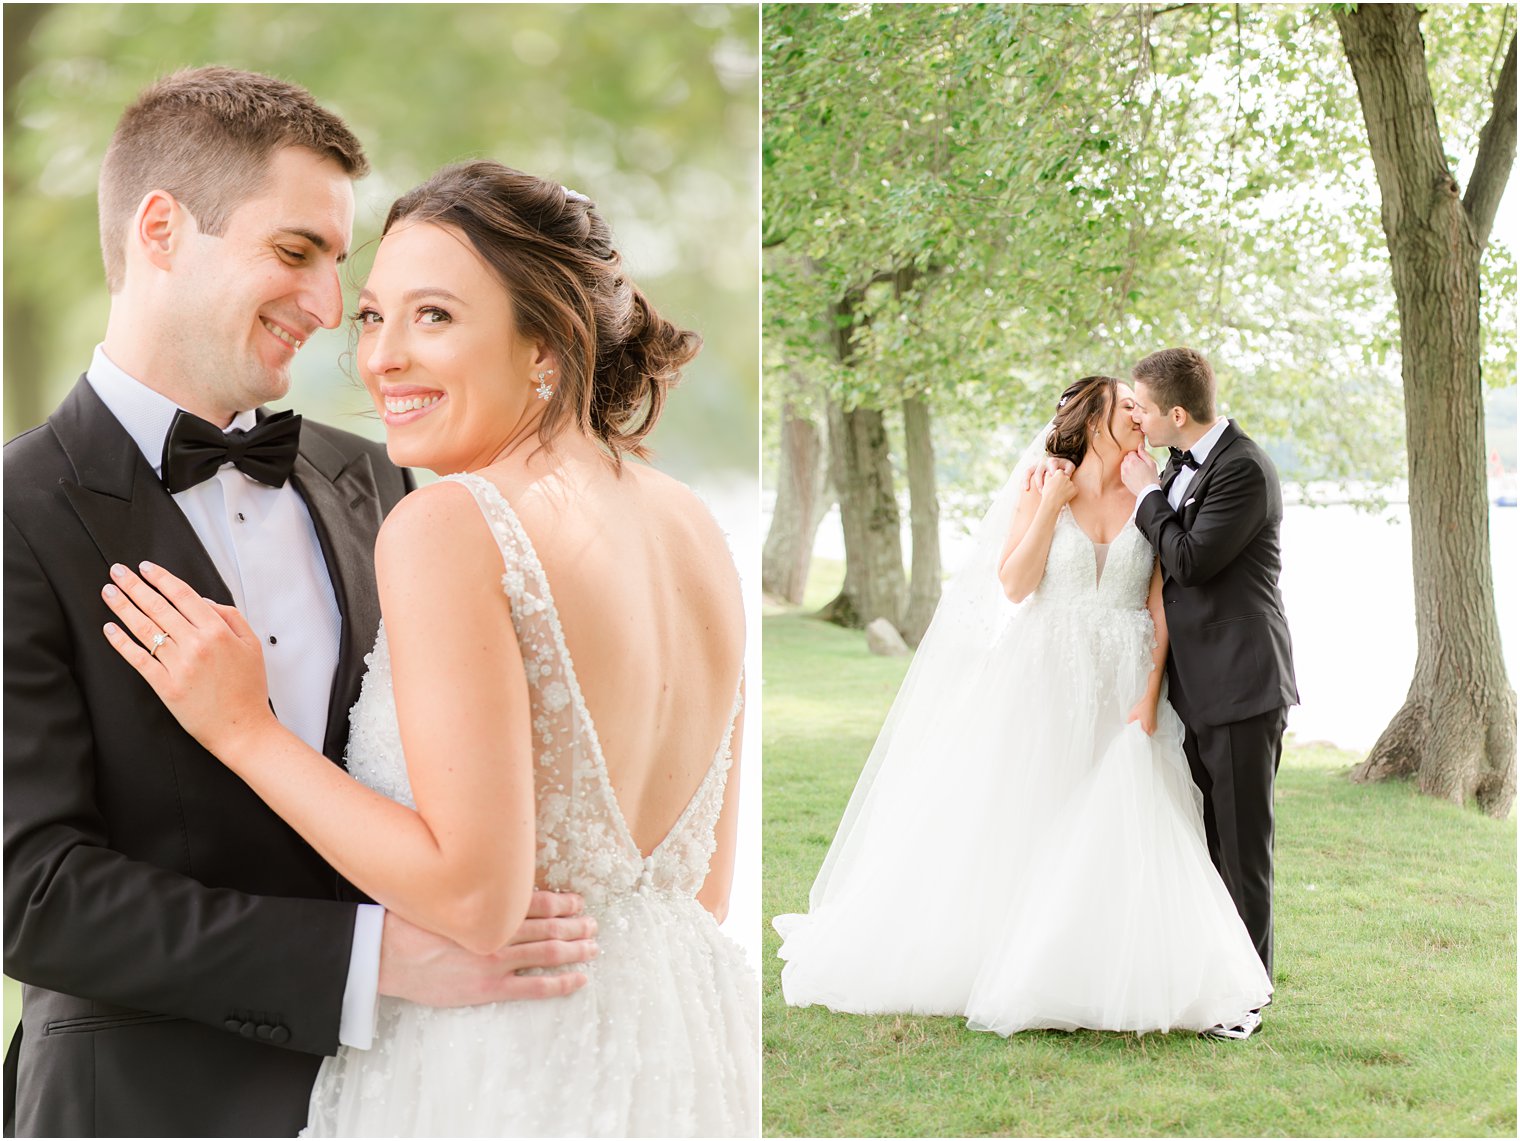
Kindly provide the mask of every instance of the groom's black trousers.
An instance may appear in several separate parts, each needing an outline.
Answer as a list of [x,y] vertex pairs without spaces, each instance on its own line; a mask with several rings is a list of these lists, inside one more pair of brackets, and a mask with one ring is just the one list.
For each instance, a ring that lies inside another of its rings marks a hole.
[[1194,780],[1203,794],[1205,827],[1209,852],[1241,916],[1270,978],[1272,973],[1273,783],[1280,761],[1288,709],[1281,708],[1244,720],[1217,726],[1187,726],[1185,751]]

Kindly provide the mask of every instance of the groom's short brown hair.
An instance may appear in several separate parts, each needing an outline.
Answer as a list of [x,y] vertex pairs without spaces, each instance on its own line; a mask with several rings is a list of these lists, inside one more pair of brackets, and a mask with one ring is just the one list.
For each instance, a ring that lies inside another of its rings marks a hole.
[[340,118],[319,106],[304,88],[264,75],[221,67],[202,67],[174,73],[149,86],[121,116],[101,166],[98,201],[101,243],[108,287],[114,295],[124,284],[126,233],[142,197],[154,190],[168,191],[190,212],[202,233],[221,235],[233,209],[263,189],[272,154],[280,148],[299,145],[335,162],[352,178],[362,177],[370,169],[360,143]]
[[1166,349],[1150,354],[1133,367],[1132,378],[1147,385],[1160,411],[1165,414],[1175,407],[1182,407],[1194,421],[1206,424],[1214,422],[1216,382],[1211,366],[1202,354],[1190,348],[1181,347]]

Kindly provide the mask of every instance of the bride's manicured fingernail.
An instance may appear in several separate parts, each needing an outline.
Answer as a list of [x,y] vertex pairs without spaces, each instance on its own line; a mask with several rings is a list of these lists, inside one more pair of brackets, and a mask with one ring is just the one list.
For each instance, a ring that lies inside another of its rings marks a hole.
[[159,568],[151,562],[144,560],[139,565],[140,572],[145,574],[157,571]]
[[113,578],[119,578],[125,576],[128,572],[127,568],[122,564],[118,563],[113,563],[110,569],[110,573]]
[[106,598],[114,600],[119,597],[121,592],[114,585],[108,584],[103,589],[103,594]]

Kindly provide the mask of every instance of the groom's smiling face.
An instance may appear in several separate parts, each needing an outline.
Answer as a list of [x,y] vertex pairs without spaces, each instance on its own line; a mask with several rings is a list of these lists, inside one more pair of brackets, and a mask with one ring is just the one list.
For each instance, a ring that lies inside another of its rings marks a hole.
[[202,234],[192,221],[182,239],[164,309],[174,319],[160,349],[189,383],[208,387],[206,406],[222,417],[284,397],[291,383],[290,366],[300,346],[320,328],[335,328],[343,318],[339,267],[347,255],[355,206],[351,179],[336,162],[300,147],[286,147],[272,155],[263,187],[232,210],[220,235]]

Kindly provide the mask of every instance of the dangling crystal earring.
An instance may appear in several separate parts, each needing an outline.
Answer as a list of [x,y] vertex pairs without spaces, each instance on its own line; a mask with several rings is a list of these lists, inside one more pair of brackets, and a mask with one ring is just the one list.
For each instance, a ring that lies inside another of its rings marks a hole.
[[536,393],[539,399],[546,401],[553,397],[553,388],[548,379],[554,375],[554,369],[539,371],[536,375],[537,382]]

